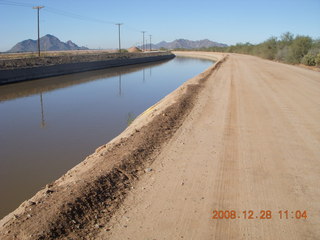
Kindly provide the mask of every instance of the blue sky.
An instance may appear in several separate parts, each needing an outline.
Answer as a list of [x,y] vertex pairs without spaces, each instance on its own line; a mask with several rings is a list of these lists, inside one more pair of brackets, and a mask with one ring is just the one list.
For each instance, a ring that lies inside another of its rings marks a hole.
[[0,0],[0,51],[6,51],[19,41],[27,39],[36,39],[37,35],[36,20],[36,10],[31,9],[33,5],[42,5],[46,7],[40,13],[41,36],[51,33],[63,41],[72,40],[77,44],[91,48],[117,48],[118,41],[117,28],[114,23],[125,23],[122,27],[122,46],[127,48],[142,43],[142,30],[147,31],[146,36],[151,34],[154,44],[163,41],[171,41],[181,38],[193,40],[207,39],[231,45],[241,42],[259,43],[272,36],[279,36],[283,33],[289,31],[295,34],[308,35],[314,38],[320,38],[320,0],[193,0],[163,0],[159,1],[145,0],[79,0],[75,1],[67,0]]

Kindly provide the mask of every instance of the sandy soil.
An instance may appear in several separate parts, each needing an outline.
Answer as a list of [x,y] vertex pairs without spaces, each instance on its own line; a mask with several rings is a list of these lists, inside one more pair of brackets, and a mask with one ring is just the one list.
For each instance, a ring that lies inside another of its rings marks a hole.
[[[106,145],[100,147],[96,152],[56,181],[48,185],[35,196],[21,205],[17,210],[0,221],[0,239],[170,239],[320,239],[320,207],[320,166],[319,162],[320,150],[320,73],[301,68],[241,55],[230,55],[225,59],[223,55],[200,53],[180,53],[186,55],[223,59],[218,64],[185,84],[157,104],[146,111],[122,134]],[[214,210],[237,210],[237,219],[212,219]],[[296,210],[307,211],[307,218],[294,219]],[[244,211],[253,210],[253,219],[244,219]],[[288,210],[288,219],[279,217],[279,210]],[[266,210],[272,211],[268,219],[259,219]]]
[[[109,223],[110,231],[101,231],[99,239],[316,239],[320,239],[320,187],[320,73],[314,72],[287,65],[271,62],[248,56],[231,55],[218,71],[211,75],[194,108],[181,127],[154,162],[151,167],[153,171],[144,176],[127,198],[121,208]],[[254,219],[244,219],[242,214],[239,219],[212,219],[214,210],[254,211]],[[307,219],[293,219],[295,210],[307,210]],[[259,218],[262,210],[272,210],[272,219],[263,219]],[[288,219],[280,219],[278,210],[289,210]]]

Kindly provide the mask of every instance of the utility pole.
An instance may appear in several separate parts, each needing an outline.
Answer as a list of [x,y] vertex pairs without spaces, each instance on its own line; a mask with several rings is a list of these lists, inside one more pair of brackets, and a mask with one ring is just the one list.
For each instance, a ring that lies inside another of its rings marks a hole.
[[33,9],[37,9],[37,14],[38,30],[38,39],[37,43],[38,47],[38,57],[40,57],[40,30],[39,19],[39,15],[40,9],[44,8],[44,6],[36,6],[34,7],[33,8]]
[[120,30],[120,26],[124,24],[122,23],[118,23],[115,25],[118,25],[118,29],[119,41],[119,53],[121,53],[121,41]]
[[142,48],[143,52],[145,49],[145,45],[144,47],[145,43],[145,38],[144,38],[146,31],[142,31],[143,37],[143,41]]
[[150,39],[150,51],[152,51],[152,44],[151,46],[152,42],[151,44],[152,35],[149,35]]

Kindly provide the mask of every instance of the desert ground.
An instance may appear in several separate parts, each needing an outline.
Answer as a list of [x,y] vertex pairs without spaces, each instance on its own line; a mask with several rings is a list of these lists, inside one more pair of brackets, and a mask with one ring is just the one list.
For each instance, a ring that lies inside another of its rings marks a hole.
[[243,55],[188,52],[175,52],[179,55],[217,59],[218,63],[200,75],[188,81],[175,91],[140,115],[122,134],[107,144],[98,148],[96,152],[56,181],[49,184],[31,199],[25,202],[15,211],[0,221],[0,235],[2,239],[171,239],[320,239],[320,89],[320,72]]
[[[154,171],[145,175],[129,195],[121,208],[111,221],[112,230],[108,232],[101,231],[101,239],[320,239],[320,189],[318,185],[320,178],[320,74],[296,67],[259,59],[251,56],[230,55],[221,67],[210,76],[193,109],[177,132],[161,152],[151,167]],[[216,219],[212,219],[214,210],[234,210],[238,212],[253,210],[255,219]],[[298,210],[307,210],[307,219],[295,219],[292,213]],[[260,219],[260,212],[269,210],[273,213],[271,219]],[[289,210],[288,219],[280,219],[279,210]]]

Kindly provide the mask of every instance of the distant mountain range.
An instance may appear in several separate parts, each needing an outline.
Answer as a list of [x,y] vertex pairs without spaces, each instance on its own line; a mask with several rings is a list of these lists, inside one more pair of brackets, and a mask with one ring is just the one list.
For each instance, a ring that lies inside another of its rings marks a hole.
[[[227,47],[228,45],[221,43],[211,41],[207,39],[195,41],[184,39],[178,39],[171,42],[167,42],[163,41],[157,44],[152,44],[152,49],[158,49],[162,48],[169,49],[175,49],[179,48],[190,49],[200,48],[217,47]],[[48,34],[41,38],[40,39],[40,49],[43,51],[50,51],[73,50],[86,50],[89,48],[84,47],[80,47],[71,41],[63,42],[53,35]],[[18,43],[7,52],[33,52],[37,51],[37,40],[28,39]],[[148,43],[145,48],[149,49],[150,45]],[[141,48],[141,46],[138,47]]]
[[[86,50],[89,48],[84,47],[80,47],[71,41],[63,42],[61,41],[56,37],[52,35],[48,34],[41,38],[40,39],[40,49],[43,51],[50,51],[71,50]],[[37,51],[37,40],[28,39],[18,43],[7,52],[33,52]]]
[[[217,47],[227,47],[228,45],[221,43],[211,41],[207,39],[195,41],[184,39],[177,39],[177,40],[170,42],[163,41],[157,44],[152,44],[152,48],[155,49],[165,48],[168,49],[175,49],[179,48],[190,49],[200,48]],[[148,49],[150,45],[147,45],[147,47]]]

